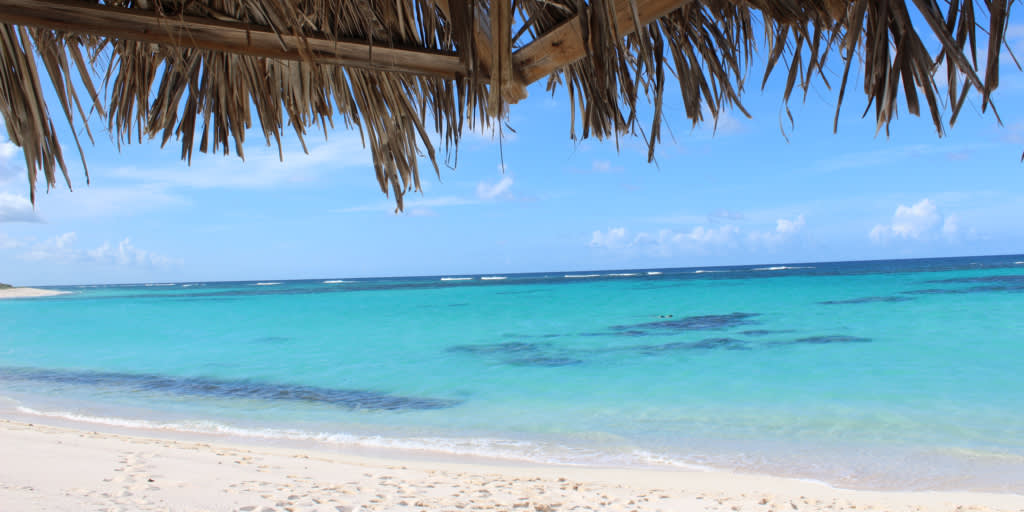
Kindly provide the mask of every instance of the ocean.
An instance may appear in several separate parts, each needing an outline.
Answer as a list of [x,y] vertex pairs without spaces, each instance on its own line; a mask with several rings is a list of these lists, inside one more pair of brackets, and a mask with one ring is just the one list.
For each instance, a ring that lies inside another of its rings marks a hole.
[[401,449],[446,456],[471,455],[519,461],[628,467],[707,467],[817,480],[845,488],[1024,492],[1024,255],[962,258],[578,272],[288,281],[175,283],[56,287],[73,293],[49,298],[0,301],[0,414],[167,432],[200,433],[265,442],[302,442],[332,449]]

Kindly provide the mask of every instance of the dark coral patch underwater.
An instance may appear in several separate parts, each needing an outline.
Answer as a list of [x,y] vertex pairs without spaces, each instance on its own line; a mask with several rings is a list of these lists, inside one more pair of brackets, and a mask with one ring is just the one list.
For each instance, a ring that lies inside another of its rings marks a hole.
[[674,318],[670,315],[660,315],[661,320],[634,324],[613,325],[603,332],[582,333],[583,336],[628,336],[635,337],[655,335],[671,335],[690,331],[709,330],[721,330],[756,323],[755,317],[761,315],[757,313],[736,312],[722,315],[704,315]]
[[889,303],[904,302],[914,300],[912,297],[902,296],[873,296],[869,297],[864,297],[841,300],[832,300],[819,302],[819,304],[828,305],[845,305],[871,303]]
[[247,399],[317,403],[359,410],[384,410],[388,411],[442,409],[458,405],[459,401],[433,398],[410,397],[365,390],[341,389],[312,386],[260,382],[253,380],[190,377],[59,369],[13,368],[0,368],[0,381],[17,381],[105,387],[136,392],[145,391],[212,398]]

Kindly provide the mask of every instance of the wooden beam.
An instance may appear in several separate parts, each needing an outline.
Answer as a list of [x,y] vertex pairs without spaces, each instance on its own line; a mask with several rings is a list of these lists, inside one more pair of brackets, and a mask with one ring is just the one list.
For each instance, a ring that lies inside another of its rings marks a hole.
[[222,51],[242,55],[347,66],[373,70],[431,75],[450,79],[466,73],[465,65],[452,53],[413,48],[398,48],[380,45],[370,45],[367,41],[331,39],[278,34],[265,27],[186,16],[163,16],[151,11],[104,6],[76,0],[0,0],[0,23],[35,27],[121,39],[208,50]]
[[[547,76],[558,69],[584,57],[587,52],[580,25],[582,17],[576,15],[536,39],[513,54],[513,61],[525,83],[530,84]],[[662,16],[689,3],[694,0],[635,0],[637,18],[642,27]],[[615,19],[623,37],[634,32],[636,28],[631,0],[615,0]]]
[[[489,75],[492,65],[492,44],[489,23],[489,15],[487,10],[482,3],[474,2],[476,23],[474,29],[474,41],[478,64],[484,76]],[[451,13],[449,0],[434,0],[436,5],[442,12],[448,20],[451,20]]]
[[[493,69],[495,48],[492,36],[491,23],[491,15],[481,2],[473,1],[475,13],[474,42],[478,68],[482,77],[490,77]],[[526,98],[525,84],[513,65],[512,72],[514,78],[506,81],[502,90],[502,95],[506,104],[512,104]],[[447,19],[451,20],[450,0],[434,0],[435,5],[439,8]]]

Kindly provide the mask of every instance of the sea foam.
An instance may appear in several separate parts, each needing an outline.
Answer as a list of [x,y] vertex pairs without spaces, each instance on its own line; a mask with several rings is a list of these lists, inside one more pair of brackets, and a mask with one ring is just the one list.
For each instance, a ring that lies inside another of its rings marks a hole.
[[67,421],[127,429],[192,434],[226,436],[245,439],[275,441],[310,442],[337,446],[437,453],[443,455],[491,458],[512,461],[559,465],[662,466],[700,470],[711,470],[710,466],[696,465],[683,460],[641,449],[628,449],[616,451],[605,451],[546,442],[480,437],[390,437],[378,435],[363,435],[339,432],[320,432],[283,428],[247,428],[209,420],[156,421],[144,419],[100,416],[64,411],[45,411],[18,405],[15,409],[21,414]]

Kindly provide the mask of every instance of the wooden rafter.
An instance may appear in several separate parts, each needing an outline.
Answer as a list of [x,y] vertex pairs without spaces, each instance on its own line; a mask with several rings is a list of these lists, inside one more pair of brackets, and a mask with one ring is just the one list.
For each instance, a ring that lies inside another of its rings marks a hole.
[[[493,38],[492,19],[492,13],[480,2],[474,2],[476,23],[474,29],[474,39],[476,63],[480,71],[480,76],[489,77],[494,67],[495,53],[498,49]],[[501,91],[503,100],[506,104],[516,103],[526,97],[525,83],[513,65],[507,72]],[[435,4],[446,18],[451,20],[451,5],[449,0],[434,0]]]
[[433,75],[451,79],[466,72],[465,66],[456,55],[439,51],[371,45],[364,41],[340,40],[279,34],[265,28],[242,23],[234,23],[187,16],[164,16],[148,11],[105,6],[70,0],[0,0],[0,23],[28,26],[199,49],[224,51],[244,55],[348,66],[374,70]]
[[[587,53],[586,45],[580,25],[583,17],[576,15],[539,37],[513,54],[513,61],[523,81],[528,85],[547,76],[558,69],[584,57]],[[615,0],[615,21],[621,32],[619,36],[623,37],[634,32],[638,21],[641,27],[668,13],[689,3],[694,0],[635,0],[636,10],[636,18],[630,0]]]

